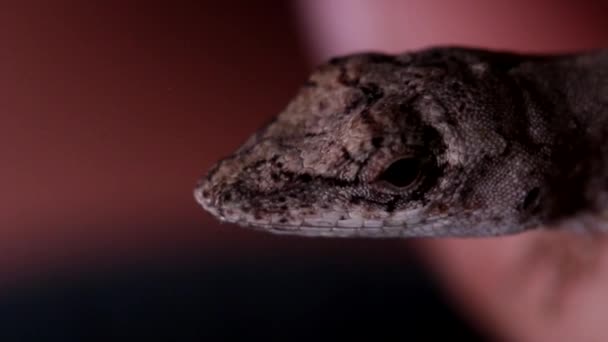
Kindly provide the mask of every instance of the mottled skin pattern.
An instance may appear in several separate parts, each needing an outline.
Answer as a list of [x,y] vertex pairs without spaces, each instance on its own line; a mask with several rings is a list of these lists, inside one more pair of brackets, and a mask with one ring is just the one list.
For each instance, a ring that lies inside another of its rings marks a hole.
[[195,198],[206,210],[223,220],[274,232],[314,236],[410,237],[415,236],[489,236],[515,233],[542,226],[560,226],[565,223],[605,230],[606,197],[608,186],[608,122],[608,50],[576,55],[532,56],[454,47],[439,47],[394,56],[374,53],[358,54],[333,59],[316,70],[283,112],[249,139],[239,150],[213,167],[195,189]]

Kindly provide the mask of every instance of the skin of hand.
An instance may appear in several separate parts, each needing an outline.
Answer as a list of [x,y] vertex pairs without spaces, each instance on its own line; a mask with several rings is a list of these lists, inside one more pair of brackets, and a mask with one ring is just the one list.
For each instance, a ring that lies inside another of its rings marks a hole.
[[[515,341],[602,341],[608,338],[604,317],[608,312],[608,297],[605,290],[608,284],[608,238],[600,235],[558,231],[532,231],[512,236],[475,239],[421,239],[414,244],[455,303],[461,307],[479,327],[500,340]],[[608,46],[608,26],[603,15],[608,9],[608,2],[579,3],[542,1],[530,2],[519,0],[501,3],[473,0],[448,2],[436,0],[388,1],[300,0],[296,7],[316,64],[334,55],[371,50],[395,53],[440,44],[453,44],[528,52],[563,52]]]

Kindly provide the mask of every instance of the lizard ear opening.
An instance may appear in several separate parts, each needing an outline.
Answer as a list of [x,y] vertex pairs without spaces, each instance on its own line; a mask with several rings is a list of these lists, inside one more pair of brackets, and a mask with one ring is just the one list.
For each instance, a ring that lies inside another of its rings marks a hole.
[[377,180],[386,182],[395,187],[402,189],[408,187],[417,182],[417,181],[421,176],[422,166],[422,162],[420,159],[413,157],[405,157],[393,161],[380,175]]

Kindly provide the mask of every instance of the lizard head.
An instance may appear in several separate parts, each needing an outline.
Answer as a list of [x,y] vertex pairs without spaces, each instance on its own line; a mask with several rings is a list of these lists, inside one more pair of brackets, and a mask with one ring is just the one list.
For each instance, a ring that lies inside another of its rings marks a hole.
[[[462,49],[433,49],[404,55],[360,54],[333,59],[316,70],[283,112],[251,137],[231,156],[217,163],[195,189],[195,198],[206,210],[223,220],[274,232],[315,236],[367,236],[390,237],[425,236],[476,236],[512,233],[524,229],[533,219],[533,208],[539,194],[540,175],[536,148],[522,142],[535,138],[527,133],[521,93],[506,74],[506,64],[493,65],[476,52]],[[509,137],[522,137],[515,142]]]

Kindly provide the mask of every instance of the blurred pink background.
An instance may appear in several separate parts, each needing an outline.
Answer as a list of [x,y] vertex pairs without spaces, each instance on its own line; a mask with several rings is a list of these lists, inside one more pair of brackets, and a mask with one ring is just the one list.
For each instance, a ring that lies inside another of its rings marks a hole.
[[[242,1],[236,11],[233,4],[202,2],[167,3],[126,1],[86,2],[51,2],[35,1],[0,5],[0,97],[3,121],[0,127],[2,166],[0,170],[0,281],[9,281],[16,273],[41,272],[67,264],[139,258],[151,253],[187,253],[228,238],[232,249],[241,241],[261,241],[238,229],[218,229],[217,224],[196,205],[191,193],[196,181],[216,160],[232,151],[255,129],[282,108],[307,74],[307,67],[287,2],[273,1],[266,7]],[[198,229],[184,231],[184,226]]]
[[608,5],[606,1],[526,0],[502,1],[462,0],[452,1],[430,0],[335,0],[331,1],[315,0],[310,1],[302,0],[297,2],[305,32],[307,46],[311,48],[315,57],[323,59],[328,56],[360,50],[378,50],[396,53],[438,44],[460,44],[496,49],[506,49],[527,52],[562,52],[605,46],[608,40],[606,36]]

